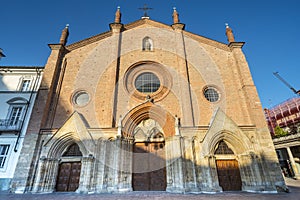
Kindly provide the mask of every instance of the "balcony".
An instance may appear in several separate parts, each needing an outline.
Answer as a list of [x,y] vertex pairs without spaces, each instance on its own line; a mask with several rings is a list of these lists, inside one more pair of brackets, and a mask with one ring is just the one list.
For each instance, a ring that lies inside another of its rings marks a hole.
[[16,132],[16,133],[20,131],[21,130],[21,126],[22,122],[21,120],[17,120],[13,121],[8,119],[0,119],[0,134],[4,132]]

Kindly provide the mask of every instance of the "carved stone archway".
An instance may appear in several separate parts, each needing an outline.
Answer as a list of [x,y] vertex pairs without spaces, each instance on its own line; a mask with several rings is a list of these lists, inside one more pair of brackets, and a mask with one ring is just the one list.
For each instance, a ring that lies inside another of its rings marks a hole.
[[[47,140],[42,147],[37,169],[36,175],[33,186],[32,192],[36,193],[39,192],[51,192],[55,191],[58,172],[62,162],[77,162],[78,171],[81,171],[80,175],[80,179],[79,186],[76,192],[87,193],[90,189],[89,183],[91,178],[92,172],[92,168],[94,160],[92,153],[94,149],[94,142],[87,130],[82,120],[77,112],[74,112],[71,116],[60,129]],[[81,151],[81,156],[76,158],[70,158],[66,160],[63,156],[70,146],[74,145],[75,143],[78,147],[78,151]],[[80,164],[81,169],[78,168]]]
[[128,112],[125,116],[122,121],[122,133],[123,137],[129,138],[133,138],[133,135],[135,127],[143,120],[148,119],[152,119],[158,122],[159,124],[162,128],[165,135],[165,137],[174,136],[175,134],[175,129],[174,127],[175,123],[175,119],[170,113],[159,106],[154,104],[150,101],[147,102],[142,104],[134,108]]

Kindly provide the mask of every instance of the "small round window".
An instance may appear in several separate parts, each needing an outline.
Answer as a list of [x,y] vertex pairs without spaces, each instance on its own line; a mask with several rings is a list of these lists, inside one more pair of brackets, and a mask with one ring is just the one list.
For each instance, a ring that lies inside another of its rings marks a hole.
[[78,106],[83,106],[87,105],[90,99],[89,95],[88,93],[84,91],[79,91],[81,92],[77,92],[74,96],[73,99],[73,103]]
[[211,87],[208,87],[204,89],[204,95],[206,99],[210,102],[214,102],[218,101],[220,97],[219,93],[215,88]]
[[160,81],[158,77],[153,73],[149,72],[144,72],[137,76],[137,77],[135,80],[135,87],[139,92],[148,94],[149,93],[153,93],[157,91],[160,87]]

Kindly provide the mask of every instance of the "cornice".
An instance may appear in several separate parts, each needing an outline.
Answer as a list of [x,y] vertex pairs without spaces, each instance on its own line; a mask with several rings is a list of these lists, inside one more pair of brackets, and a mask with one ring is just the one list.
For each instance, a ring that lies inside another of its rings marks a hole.
[[51,49],[52,50],[60,50],[64,48],[65,47],[61,44],[48,44],[48,45]]
[[230,42],[228,45],[230,49],[237,48],[242,48],[244,46],[245,42]]
[[146,19],[141,19],[125,25],[124,26],[125,31],[131,29],[138,27],[145,24],[159,28],[163,28],[171,30],[173,30],[173,28],[169,25],[159,22],[149,19],[145,18]]
[[286,137],[274,138],[273,141],[274,145],[285,144],[287,144],[293,142],[298,142],[299,144],[300,140],[300,133],[297,133],[297,134],[285,136]]
[[111,36],[112,35],[112,31],[109,31],[102,33],[91,37],[74,43],[66,46],[66,49],[69,51],[75,50],[76,49],[87,45],[98,41]]
[[197,34],[186,31],[183,31],[184,35],[185,35],[197,41],[208,45],[213,46],[220,49],[227,51],[231,51],[231,50],[228,46],[227,44],[211,39],[203,36],[201,36]]
[[[200,35],[184,30],[182,30],[182,33],[186,36],[191,38],[199,42],[227,51],[231,51],[232,49],[232,44],[235,47],[240,44],[244,44],[245,43],[235,42],[234,44],[230,43],[229,45]],[[166,24],[149,19],[145,18],[146,19],[141,19],[128,24],[123,25],[121,32],[124,32],[138,27],[144,25],[148,25],[159,28],[163,28],[172,31],[174,31],[174,26]],[[66,50],[71,51],[89,44],[99,41],[108,37],[112,36],[113,33],[112,30],[105,32],[91,37],[74,43],[66,46]]]

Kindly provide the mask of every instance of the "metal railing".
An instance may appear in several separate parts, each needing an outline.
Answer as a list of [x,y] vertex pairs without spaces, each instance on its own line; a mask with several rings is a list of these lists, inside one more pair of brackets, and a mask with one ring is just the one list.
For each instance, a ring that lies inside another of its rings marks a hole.
[[4,119],[0,119],[0,130],[1,132],[8,131],[8,132],[11,131],[19,131],[21,130],[21,126],[22,122],[21,120],[16,120]]

